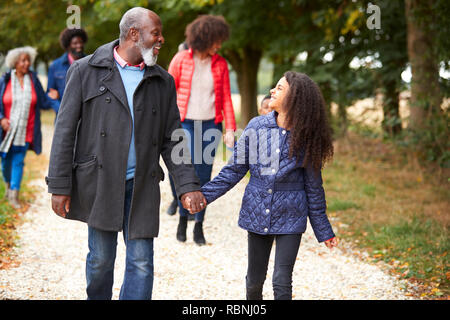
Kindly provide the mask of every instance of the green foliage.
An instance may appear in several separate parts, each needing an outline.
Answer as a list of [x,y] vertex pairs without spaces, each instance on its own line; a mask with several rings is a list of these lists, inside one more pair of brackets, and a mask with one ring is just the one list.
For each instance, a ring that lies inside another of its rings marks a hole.
[[419,159],[424,163],[429,162],[436,163],[444,168],[450,168],[450,150],[449,129],[450,117],[447,109],[440,114],[432,116],[423,120],[422,127],[411,130],[406,130],[403,135],[393,141],[407,152],[414,152]]
[[[162,19],[165,42],[157,62],[167,68],[180,43],[184,41],[185,26],[200,14],[212,13],[224,16],[231,26],[231,35],[220,53],[226,57],[234,69],[232,74],[241,91],[252,87],[252,82],[259,82],[258,90],[250,94],[266,93],[285,71],[292,69],[307,73],[318,83],[330,108],[331,101],[338,105],[338,115],[331,120],[336,133],[345,133],[347,128],[359,130],[358,124],[351,123],[346,115],[346,108],[361,98],[373,97],[377,89],[384,94],[383,106],[385,110],[382,128],[387,138],[401,130],[401,120],[398,114],[398,92],[409,88],[400,77],[408,62],[406,39],[405,0],[375,2],[368,0],[346,1],[309,1],[303,0],[283,1],[261,0],[99,0],[67,0],[57,1],[35,0],[4,0],[0,4],[0,63],[9,48],[30,44],[38,49],[38,61],[49,62],[62,54],[58,39],[60,31],[64,28],[69,15],[65,10],[70,3],[81,7],[81,24],[90,36],[85,51],[90,54],[100,45],[117,38],[119,33],[118,24],[124,12],[134,6],[146,7],[158,13]],[[433,47],[441,65],[450,69],[450,41],[448,36],[450,29],[450,3],[446,0],[430,1],[431,7],[419,1],[414,13],[415,18],[425,22],[427,32],[433,35]],[[427,120],[420,132],[400,134],[395,140],[404,146],[419,149],[423,158],[448,166],[448,148],[444,140],[447,133],[446,117]],[[369,30],[365,23],[369,15],[366,11],[369,2],[378,5],[381,11],[381,30]],[[245,68],[251,60],[264,61],[263,72],[256,76],[259,67]],[[450,80],[440,78],[441,91],[446,97],[450,91]],[[255,106],[248,106],[243,109],[242,119],[248,119],[246,112],[255,112]],[[352,68],[349,64],[356,56],[362,63],[358,68]],[[255,98],[246,99],[245,104],[256,102]],[[324,54],[332,55],[332,59],[324,60]],[[299,60],[300,52],[308,58]],[[265,67],[269,60],[273,67]]]
[[[205,13],[202,7],[192,1],[186,0],[177,1],[171,0],[129,0],[125,1],[111,0],[100,0],[95,2],[91,11],[82,13],[83,18],[86,17],[89,26],[88,29],[91,38],[100,40],[93,43],[94,47],[90,50],[91,52],[97,47],[104,43],[118,38],[119,34],[119,30],[118,26],[122,16],[128,9],[138,6],[144,7],[154,11],[159,15],[163,24],[163,34],[165,42],[161,51],[158,57],[158,63],[167,69],[172,57],[177,53],[178,45],[184,41],[184,33],[186,25],[195,18],[198,14]],[[90,1],[84,0],[85,3]]]
[[[367,235],[364,244],[373,248],[376,257],[392,264],[392,260],[402,259],[401,265],[396,265],[398,273],[405,278],[412,278],[424,280],[430,278],[442,284],[439,288],[447,293],[450,289],[449,283],[446,280],[446,273],[448,272],[449,260],[447,253],[450,248],[446,230],[434,221],[421,216],[415,216],[410,220],[404,220],[398,224],[390,225],[366,225]],[[441,295],[435,290],[435,295]]]
[[372,198],[376,196],[376,187],[375,185],[365,184],[362,187],[362,193],[367,196],[372,197]]
[[19,46],[28,45],[34,46],[38,49],[39,55],[38,59],[42,61],[49,61],[63,52],[58,43],[59,32],[65,27],[66,13],[66,4],[61,1],[50,1],[40,0],[28,1],[6,0],[1,2],[0,7],[0,45],[0,53],[5,54],[8,50]]
[[66,13],[67,6],[71,4],[80,6],[81,12],[81,27],[87,31],[89,39],[85,49],[87,53],[92,53],[98,46],[118,38],[119,34],[119,21],[124,12],[130,8],[137,6],[146,7],[158,13],[163,21],[163,32],[165,39],[165,44],[160,54],[158,61],[163,67],[167,67],[171,59],[176,52],[179,44],[184,41],[184,27],[198,15],[203,10],[190,1],[142,0],[129,0],[125,1],[111,0],[101,0],[97,1],[85,0],[71,1],[67,0],[59,1],[36,0],[30,1],[7,0],[0,3],[0,17],[0,53],[5,55],[8,50],[15,47],[26,45],[34,46],[39,51],[37,61],[49,62],[61,55],[63,51],[59,44],[59,34],[66,26],[66,20],[70,15]]
[[361,207],[355,203],[351,201],[342,200],[336,199],[329,199],[328,202],[327,209],[329,212],[344,211],[350,209],[361,209]]

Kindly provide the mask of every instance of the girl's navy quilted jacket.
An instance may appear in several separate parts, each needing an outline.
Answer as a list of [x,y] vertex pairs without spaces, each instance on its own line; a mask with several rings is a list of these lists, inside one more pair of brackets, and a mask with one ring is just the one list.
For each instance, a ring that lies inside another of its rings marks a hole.
[[244,194],[238,222],[239,226],[248,231],[260,234],[298,234],[306,231],[308,215],[317,240],[321,242],[331,239],[335,236],[326,214],[326,203],[322,180],[321,173],[314,173],[311,168],[301,166],[302,161],[296,161],[296,157],[289,158],[289,140],[290,132],[277,126],[276,114],[273,110],[269,115],[253,118],[245,129],[235,146],[233,154],[228,163],[215,178],[203,186],[201,190],[209,204],[224,194],[237,184],[246,174],[250,170],[251,177]]

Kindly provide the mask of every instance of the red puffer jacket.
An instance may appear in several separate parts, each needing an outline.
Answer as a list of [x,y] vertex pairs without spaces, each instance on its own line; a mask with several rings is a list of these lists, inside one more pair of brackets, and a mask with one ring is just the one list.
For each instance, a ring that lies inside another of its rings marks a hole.
[[[215,101],[216,116],[215,123],[221,123],[225,117],[225,128],[228,130],[236,130],[236,125],[230,90],[230,86],[228,66],[226,60],[217,54],[212,57],[211,64],[212,73],[214,81]],[[180,113],[181,121],[184,121],[187,113],[187,109],[190,93],[192,78],[194,70],[193,50],[189,49],[177,53],[172,60],[169,66],[168,72],[174,77],[177,94],[177,102]]]

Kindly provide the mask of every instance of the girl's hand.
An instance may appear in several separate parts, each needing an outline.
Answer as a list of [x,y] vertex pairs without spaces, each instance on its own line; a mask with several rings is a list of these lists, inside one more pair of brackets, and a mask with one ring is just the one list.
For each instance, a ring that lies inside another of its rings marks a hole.
[[333,238],[326,241],[325,240],[325,244],[330,250],[334,247],[337,247],[338,243],[338,239],[335,237],[333,237]]
[[188,208],[187,210],[188,210],[190,214],[193,214],[191,207],[191,203],[192,201],[190,197],[188,195],[185,200],[185,203]]
[[187,197],[182,198],[182,204],[185,209],[189,211],[190,214],[193,214],[191,208],[191,204],[192,200],[189,196],[185,196]]

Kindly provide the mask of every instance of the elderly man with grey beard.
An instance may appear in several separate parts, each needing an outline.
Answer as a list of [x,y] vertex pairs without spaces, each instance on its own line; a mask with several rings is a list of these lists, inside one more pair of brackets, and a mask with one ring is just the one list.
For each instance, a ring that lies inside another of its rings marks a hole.
[[120,39],[101,46],[91,55],[75,61],[68,71],[66,87],[56,122],[47,177],[48,192],[52,194],[52,207],[57,216],[87,222],[89,252],[86,259],[87,299],[112,299],[112,293],[118,232],[122,231],[126,249],[126,268],[119,299],[151,299],[153,283],[153,239],[158,236],[160,195],[159,182],[164,179],[164,173],[158,162],[161,155],[174,181],[177,194],[183,205],[194,213],[207,206],[191,162],[175,163],[171,160],[172,149],[180,142],[171,140],[173,130],[181,128],[173,78],[155,62],[164,40],[161,21],[157,13],[138,7],[125,12],[120,23]]

